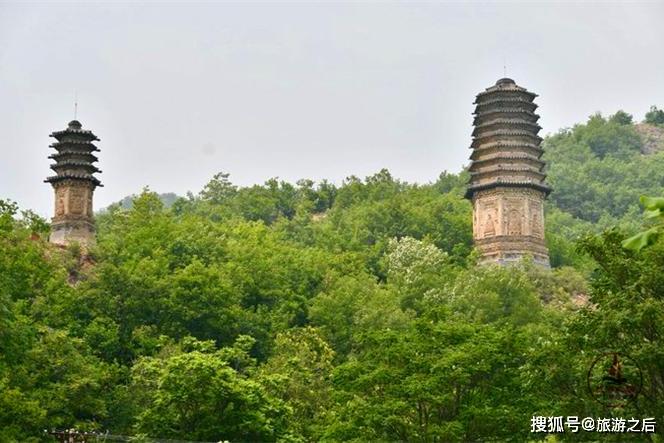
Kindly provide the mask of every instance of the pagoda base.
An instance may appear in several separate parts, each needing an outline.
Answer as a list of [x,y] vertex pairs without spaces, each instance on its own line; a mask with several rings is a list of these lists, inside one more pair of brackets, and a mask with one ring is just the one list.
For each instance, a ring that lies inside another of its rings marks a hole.
[[497,236],[476,240],[476,245],[481,253],[480,264],[496,264],[505,265],[517,263],[530,256],[534,263],[548,269],[550,268],[550,262],[547,248],[543,240],[540,237],[523,235],[521,236]]
[[95,241],[95,232],[96,232],[94,223],[86,220],[62,220],[60,221],[53,221],[51,225],[51,233],[49,237],[49,242],[59,245],[65,246],[74,242],[76,242],[83,247],[93,245]]

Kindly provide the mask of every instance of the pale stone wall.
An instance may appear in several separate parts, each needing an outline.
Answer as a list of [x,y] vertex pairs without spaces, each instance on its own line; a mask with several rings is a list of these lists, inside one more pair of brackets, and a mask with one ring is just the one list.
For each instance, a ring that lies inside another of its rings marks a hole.
[[543,205],[544,193],[533,189],[523,188],[509,188],[505,187],[476,192],[473,198],[473,235],[476,244],[482,253],[485,261],[496,261],[501,263],[519,260],[526,255],[531,255],[536,262],[548,266],[548,252],[544,239],[544,221]]
[[94,242],[95,236],[95,228],[93,224],[82,220],[77,220],[73,221],[66,221],[53,223],[49,241],[56,244],[65,245],[76,242],[85,247],[91,246]]
[[52,218],[50,242],[63,245],[75,241],[83,245],[91,245],[94,241],[95,232],[93,206],[93,188],[90,183],[68,180],[59,183],[54,187],[55,201],[54,217]]

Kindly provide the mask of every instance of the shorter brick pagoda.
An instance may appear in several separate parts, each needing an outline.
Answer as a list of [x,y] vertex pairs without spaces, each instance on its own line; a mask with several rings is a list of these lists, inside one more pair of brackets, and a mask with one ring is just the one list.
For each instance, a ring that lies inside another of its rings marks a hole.
[[83,130],[80,121],[72,120],[64,130],[54,132],[49,135],[57,140],[49,146],[58,152],[48,156],[56,162],[50,166],[57,174],[47,178],[44,182],[51,183],[55,193],[55,211],[52,219],[50,241],[55,244],[66,245],[73,242],[77,242],[84,247],[93,243],[95,238],[95,227],[93,209],[93,196],[95,188],[103,185],[93,174],[101,171],[93,164],[99,160],[93,153],[100,150],[92,143],[100,139],[89,130]]

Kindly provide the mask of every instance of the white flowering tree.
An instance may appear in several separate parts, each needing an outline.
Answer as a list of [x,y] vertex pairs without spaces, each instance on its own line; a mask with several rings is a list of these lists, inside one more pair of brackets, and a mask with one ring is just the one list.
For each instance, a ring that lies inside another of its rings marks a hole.
[[436,298],[442,296],[442,290],[444,283],[450,279],[452,268],[447,253],[441,250],[434,245],[411,237],[390,240],[385,260],[388,282],[396,287],[401,296],[402,303],[404,307],[417,309],[423,298]]

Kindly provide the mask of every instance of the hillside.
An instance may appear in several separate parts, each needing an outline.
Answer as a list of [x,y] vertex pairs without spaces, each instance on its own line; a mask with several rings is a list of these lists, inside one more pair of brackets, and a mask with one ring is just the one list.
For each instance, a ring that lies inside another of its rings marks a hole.
[[419,186],[397,180],[385,169],[365,178],[349,177],[341,186],[304,180],[294,184],[272,179],[263,185],[236,187],[227,174],[219,173],[197,194],[175,200],[169,208],[158,194],[146,191],[132,199],[132,205],[113,205],[97,217],[98,242],[87,257],[75,246],[60,250],[45,242],[48,226],[32,213],[20,218],[16,205],[0,200],[0,441],[42,441],[42,429],[110,430],[111,434],[205,441],[524,441],[533,438],[530,425],[532,416],[604,417],[609,413],[587,391],[589,367],[607,348],[621,351],[637,361],[645,377],[639,402],[622,404],[621,416],[664,418],[664,273],[664,237],[638,252],[623,249],[620,242],[643,227],[639,195],[664,196],[664,152],[657,147],[660,128],[634,123],[625,112],[606,117],[597,116],[545,139],[548,178],[554,189],[546,208],[546,226],[553,270],[543,270],[527,262],[515,268],[475,267],[469,202],[463,198],[468,173],[442,173],[436,182]]
[[[135,194],[130,196],[126,196],[118,202],[106,208],[102,209],[101,213],[106,211],[111,210],[114,205],[119,205],[123,209],[131,209],[133,206],[133,201],[138,197]],[[174,202],[181,197],[176,194],[171,192],[163,193],[157,194],[159,199],[163,203],[166,208],[171,207]]]
[[661,173],[664,167],[664,153],[661,149],[659,138],[664,131],[661,127],[647,124],[633,124],[629,115],[621,111],[607,118],[595,114],[587,122],[548,137],[544,140],[545,155],[548,165],[548,179],[555,191],[550,195],[548,228],[551,232],[573,241],[586,233],[598,233],[616,225],[630,232],[639,228],[642,222],[639,200],[640,195],[664,195],[664,184]]
[[643,123],[634,125],[636,132],[642,137],[643,147],[641,151],[644,154],[651,154],[664,151],[664,127],[645,123]]

